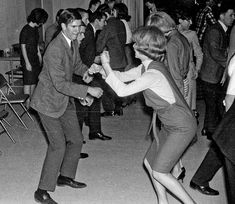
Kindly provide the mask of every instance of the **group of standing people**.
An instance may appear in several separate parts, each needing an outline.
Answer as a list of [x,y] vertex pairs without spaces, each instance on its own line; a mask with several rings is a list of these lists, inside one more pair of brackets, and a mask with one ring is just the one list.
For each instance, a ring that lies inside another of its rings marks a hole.
[[[206,83],[205,88],[209,97],[214,97],[214,92],[219,90],[217,85],[213,86],[214,81],[205,82],[207,78],[214,74],[209,69],[211,65],[215,71],[216,65],[211,63],[222,58],[225,54],[227,44],[223,44],[226,28],[231,25],[234,19],[234,7],[222,4],[217,24],[206,31],[203,43],[203,55],[196,33],[190,30],[191,17],[185,13],[178,11],[177,22],[165,12],[153,9],[144,26],[136,29],[132,37],[135,56],[142,64],[125,72],[127,61],[125,46],[131,44],[130,38],[127,34],[126,14],[121,4],[117,4],[113,1],[108,1],[102,6],[99,0],[91,0],[88,10],[76,9],[64,9],[57,12],[55,25],[51,27],[55,33],[46,35],[46,49],[42,59],[38,45],[38,36],[36,28],[46,22],[48,15],[43,9],[34,9],[28,19],[28,23],[22,30],[20,37],[24,75],[24,89],[27,93],[27,84],[33,85],[29,92],[31,101],[30,106],[37,111],[42,124],[47,133],[48,147],[41,174],[39,185],[34,195],[37,202],[44,203],[56,204],[47,191],[54,191],[56,186],[69,186],[75,188],[85,188],[86,184],[74,180],[84,140],[81,129],[87,117],[90,129],[89,139],[109,140],[112,138],[102,133],[100,123],[100,97],[106,93],[110,93],[114,102],[113,107],[108,106],[103,115],[108,116],[122,113],[120,98],[142,92],[147,106],[150,106],[153,110],[152,128],[153,134],[152,142],[144,159],[144,164],[149,174],[157,194],[158,203],[163,204],[168,204],[166,189],[170,191],[185,204],[192,204],[196,203],[183,187],[179,180],[184,178],[186,171],[180,159],[196,135],[196,80],[199,70],[201,79]],[[228,74],[231,78],[225,102],[227,114],[219,127],[227,126],[227,121],[234,120],[233,107],[234,94],[233,79],[234,56],[229,62]],[[219,141],[222,133],[232,140],[229,135],[233,129],[232,124],[225,131],[221,128],[216,132],[213,125],[214,137],[225,156],[229,178],[233,178],[234,162],[232,151],[223,151],[223,143]],[[195,176],[189,185],[205,194],[213,194],[214,190],[210,188],[208,183],[197,183]],[[214,73],[215,77],[222,78],[225,70],[219,67]],[[160,129],[156,131],[156,115],[161,123]],[[233,199],[234,182],[229,182],[232,188],[229,195]],[[32,39],[28,41],[28,32],[33,32]],[[118,14],[122,16],[124,23],[117,19]],[[26,79],[36,79],[32,82],[26,84]],[[219,64],[225,66],[224,57]],[[208,56],[212,52],[215,56]],[[32,73],[34,77],[27,75]],[[213,40],[208,39],[212,36]],[[38,63],[34,66],[33,62]]]

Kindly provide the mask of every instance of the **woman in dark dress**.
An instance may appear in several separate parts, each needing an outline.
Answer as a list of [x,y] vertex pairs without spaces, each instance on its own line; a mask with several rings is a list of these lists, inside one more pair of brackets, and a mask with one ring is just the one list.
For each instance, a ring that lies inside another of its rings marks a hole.
[[48,17],[48,15],[46,11],[40,8],[35,8],[37,9],[32,10],[30,14],[27,19],[27,23],[22,29],[20,33],[20,37],[19,41],[21,46],[21,63],[23,70],[23,75],[24,93],[29,95],[30,96],[27,102],[26,106],[29,107],[29,102],[34,90],[38,80],[38,76],[41,70],[42,58],[39,47],[39,38],[38,27],[45,23]]
[[[186,101],[188,96],[189,90],[189,81],[187,77],[188,72],[189,68],[191,48],[190,45],[185,37],[177,31],[175,22],[170,15],[162,11],[156,13],[149,16],[146,21],[146,25],[154,26],[160,29],[164,34],[167,39],[167,50],[165,63],[167,64],[170,73],[181,93],[184,97]],[[186,170],[182,163],[181,158],[179,160],[172,170],[172,174],[179,180],[183,180],[185,176]]]
[[[190,143],[196,132],[196,120],[170,74],[167,67],[163,63],[165,57],[166,47],[166,40],[163,34],[158,28],[150,26],[138,28],[133,34],[135,56],[141,60],[142,64],[125,72],[113,71],[110,65],[109,55],[107,51],[104,51],[101,56],[102,65],[106,75],[106,81],[117,94],[118,96],[123,97],[144,91],[143,92],[145,99],[147,105],[153,108],[154,112],[152,120],[154,137],[151,145],[144,160],[144,164],[148,171],[151,178],[158,197],[158,204],[168,204],[166,192],[166,188],[177,197],[185,204],[196,204],[179,182],[170,172]],[[155,120],[157,114],[162,124],[161,130],[156,135]],[[127,84],[123,82],[131,82]]]

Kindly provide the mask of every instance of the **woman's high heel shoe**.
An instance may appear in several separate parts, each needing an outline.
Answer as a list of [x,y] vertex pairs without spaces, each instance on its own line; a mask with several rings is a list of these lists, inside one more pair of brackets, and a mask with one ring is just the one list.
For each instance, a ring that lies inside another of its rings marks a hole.
[[182,184],[184,179],[185,178],[186,172],[186,171],[185,167],[182,167],[181,169],[181,173],[180,174],[177,178],[177,180],[181,180]]

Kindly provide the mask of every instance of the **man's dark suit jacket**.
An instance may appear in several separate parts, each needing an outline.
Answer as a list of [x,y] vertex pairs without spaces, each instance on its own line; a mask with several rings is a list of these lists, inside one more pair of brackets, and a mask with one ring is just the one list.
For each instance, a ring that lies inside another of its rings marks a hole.
[[98,38],[96,44],[97,53],[100,54],[105,48],[109,51],[110,57],[110,64],[112,68],[113,69],[124,68],[127,64],[127,62],[125,52],[126,32],[124,23],[114,17],[112,17],[107,20],[107,24],[101,32],[99,33]]
[[88,86],[77,84],[72,82],[72,77],[73,73],[75,73],[82,76],[88,68],[87,66],[83,64],[79,54],[78,43],[75,39],[74,44],[75,53],[73,56],[71,49],[62,33],[60,33],[48,46],[44,55],[43,62],[43,67],[41,72],[39,76],[39,81],[32,98],[31,103],[31,107],[43,114],[51,117],[58,118],[63,115],[68,105],[70,96],[75,98],[82,99],[86,98]]
[[206,31],[203,43],[203,61],[200,73],[200,78],[204,81],[209,83],[216,84],[220,82],[226,65],[227,57],[228,40],[225,32],[220,23],[216,23],[216,24],[209,27]]
[[94,61],[96,54],[96,40],[94,30],[91,24],[88,24],[87,26],[84,34],[85,36],[80,45],[79,50],[81,58],[84,64],[88,66],[89,68],[94,62]]

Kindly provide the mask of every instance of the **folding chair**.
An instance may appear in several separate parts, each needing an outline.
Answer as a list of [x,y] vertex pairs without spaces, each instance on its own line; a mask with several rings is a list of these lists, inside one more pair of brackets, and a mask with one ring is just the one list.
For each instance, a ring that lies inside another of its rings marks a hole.
[[[27,109],[24,105],[25,101],[28,99],[29,95],[21,93],[17,94],[15,92],[8,82],[7,81],[1,73],[0,75],[0,104],[5,104],[9,105],[11,109],[22,124],[26,129],[28,129],[26,125],[22,119],[21,119],[24,114],[26,113],[32,121],[34,121]],[[18,104],[22,107],[24,111],[23,112],[21,115],[19,115],[13,106],[13,104]]]
[[0,133],[1,134],[5,133],[6,132],[8,136],[12,141],[14,143],[16,143],[14,139],[13,139],[11,135],[8,131],[6,127],[3,122],[4,121],[7,125],[11,126],[11,124],[5,119],[8,115],[9,113],[5,110],[1,110],[0,113],[0,123],[2,126],[4,130],[1,132]]
[[23,73],[22,68],[21,66],[17,66],[15,69],[5,72],[5,75],[9,76],[8,77],[8,83],[12,85],[13,85],[15,80],[18,79],[23,79]]

